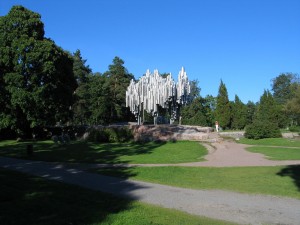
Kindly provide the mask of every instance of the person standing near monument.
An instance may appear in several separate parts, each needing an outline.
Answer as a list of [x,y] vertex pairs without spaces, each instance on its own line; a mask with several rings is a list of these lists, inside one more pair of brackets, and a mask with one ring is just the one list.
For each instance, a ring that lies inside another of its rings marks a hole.
[[215,127],[217,132],[219,132],[219,122],[217,121],[215,121]]

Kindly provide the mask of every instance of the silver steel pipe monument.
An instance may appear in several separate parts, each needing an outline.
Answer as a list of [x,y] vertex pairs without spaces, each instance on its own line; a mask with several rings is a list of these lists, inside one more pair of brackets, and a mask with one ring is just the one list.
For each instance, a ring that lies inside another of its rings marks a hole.
[[141,115],[144,110],[149,113],[154,117],[154,124],[157,125],[158,109],[158,104],[163,108],[169,109],[171,116],[170,122],[171,124],[179,117],[180,113],[180,106],[184,105],[189,103],[190,86],[187,75],[183,67],[182,68],[178,75],[178,83],[175,82],[170,73],[165,79],[159,74],[158,70],[154,70],[152,75],[148,69],[146,74],[140,78],[137,82],[131,80],[130,84],[127,89],[126,94],[126,107],[129,107],[131,111],[135,116],[139,125],[141,124]]

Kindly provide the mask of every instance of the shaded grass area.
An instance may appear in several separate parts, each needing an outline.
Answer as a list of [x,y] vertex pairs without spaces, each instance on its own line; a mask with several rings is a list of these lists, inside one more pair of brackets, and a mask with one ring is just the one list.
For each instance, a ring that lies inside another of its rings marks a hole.
[[0,169],[0,224],[11,225],[27,224],[36,225],[64,225],[68,224],[77,225],[105,225],[122,224],[133,225],[164,224],[168,225],[195,224],[233,224],[229,223],[191,215],[179,211],[162,208],[150,205],[115,197],[111,195],[53,181],[48,181],[44,179],[15,172]]
[[[77,141],[67,145],[59,145],[55,144],[51,141],[40,141],[33,143],[34,155],[29,159],[36,160],[47,161],[66,162],[89,163],[168,163],[176,163],[200,161],[203,160],[203,156],[207,154],[207,151],[205,147],[196,142],[181,141],[175,142],[160,142],[136,143],[102,143],[104,144]],[[0,155],[4,156],[22,158],[29,158],[26,154],[26,146],[31,142],[2,141],[0,144]]]
[[[277,166],[275,167],[241,167],[219,168],[195,167],[140,167],[130,168],[131,172],[136,175],[131,179],[180,187],[196,189],[217,189],[240,192],[243,193],[264,194],[300,198],[300,166]],[[106,175],[118,176],[118,169],[107,169],[97,169],[97,172]]]
[[256,140],[244,138],[242,138],[237,142],[239,143],[251,145],[258,145],[275,146],[293,147],[299,147],[300,149],[300,140],[283,138],[268,138]]
[[300,160],[300,148],[290,148],[278,147],[258,146],[254,146],[252,147],[248,147],[247,149],[248,151],[256,153],[260,153],[266,155],[268,159],[273,160]]

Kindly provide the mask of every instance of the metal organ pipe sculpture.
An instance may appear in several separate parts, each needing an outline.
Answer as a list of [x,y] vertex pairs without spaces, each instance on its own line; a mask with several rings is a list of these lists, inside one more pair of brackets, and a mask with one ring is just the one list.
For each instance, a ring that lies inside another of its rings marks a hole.
[[148,69],[146,74],[140,78],[137,82],[131,80],[130,84],[127,89],[126,94],[126,107],[129,107],[131,111],[135,116],[137,118],[138,124],[141,124],[141,113],[144,110],[154,116],[154,123],[155,125],[157,120],[158,114],[158,105],[169,110],[171,118],[170,123],[177,119],[179,115],[180,106],[189,103],[190,85],[186,73],[183,67],[182,68],[178,75],[178,81],[176,84],[172,77],[170,73],[165,79],[159,74],[158,70],[154,70],[152,75]]

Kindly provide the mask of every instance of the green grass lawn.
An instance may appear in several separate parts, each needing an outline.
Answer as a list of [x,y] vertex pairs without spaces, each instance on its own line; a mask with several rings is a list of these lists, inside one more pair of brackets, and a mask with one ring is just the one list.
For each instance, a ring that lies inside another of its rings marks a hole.
[[[34,154],[30,159],[36,160],[49,161],[69,162],[86,163],[168,163],[179,163],[188,162],[203,161],[203,157],[207,154],[206,148],[197,142],[182,141],[174,142],[151,142],[140,144],[142,143],[108,143],[102,144],[83,142],[73,142],[67,145],[59,145],[55,144],[51,141],[41,141],[33,143]],[[3,156],[23,158],[28,158],[26,154],[26,146],[29,142],[3,141],[0,144],[0,155]]]
[[107,194],[53,181],[48,181],[44,179],[2,169],[0,169],[0,224],[7,225],[29,224],[34,225],[64,225],[68,224],[79,225],[141,225],[155,224],[176,225],[190,225],[209,224],[213,225],[232,224],[227,222],[219,221],[187,214],[180,211],[162,208],[134,201],[130,201]]
[[251,147],[248,147],[247,150],[251,152],[257,153],[261,153],[265,155],[268,159],[273,160],[300,160],[300,148],[291,148],[277,147],[259,146],[255,146]]
[[256,140],[243,138],[238,141],[240,143],[251,145],[256,145],[254,146],[248,147],[247,150],[251,152],[264,154],[268,159],[273,160],[300,160],[300,140],[281,138],[269,138]]
[[[243,193],[264,194],[300,198],[300,166],[277,166],[275,167],[241,167],[219,168],[193,167],[138,167],[127,169],[127,173],[133,174],[132,175],[131,179],[180,187],[196,189],[218,189],[231,191],[235,191]],[[121,176],[125,172],[115,169],[98,169],[97,172],[107,175]]]
[[300,140],[291,139],[283,138],[269,138],[256,140],[244,138],[243,138],[238,141],[238,143],[239,143],[251,145],[258,145],[275,146],[293,147],[300,147]]
[[[250,167],[228,168],[170,167],[144,167],[113,169],[102,169],[97,172],[128,178],[182,187],[200,189],[219,189],[249,193],[255,193],[294,197],[299,198],[300,184],[300,166],[289,166],[285,167]],[[22,142],[8,141],[2,141],[0,144],[0,155],[6,156],[26,158],[37,160],[51,161],[89,163],[174,163],[200,161],[207,152],[205,148],[197,142],[179,141],[174,143],[170,142],[163,143],[153,143],[155,142],[141,144],[135,143],[101,144],[81,142],[75,142],[68,145],[56,145],[49,141],[43,141],[34,143],[34,156],[28,157],[25,153],[26,143]],[[269,150],[274,154],[277,149],[280,153],[285,150],[284,155],[290,159],[296,159],[296,156],[291,153],[287,154],[287,151],[293,151],[296,149],[278,148],[271,147],[266,146],[281,145],[297,146],[300,141],[292,141],[280,138],[278,139],[269,139],[259,140],[259,143],[264,143],[263,150]],[[282,155],[277,158],[283,159]]]

